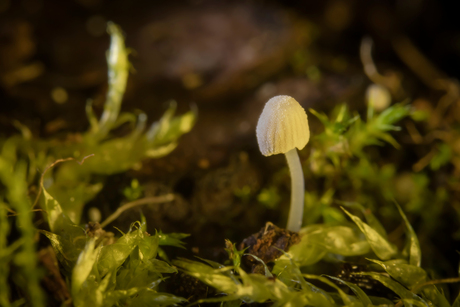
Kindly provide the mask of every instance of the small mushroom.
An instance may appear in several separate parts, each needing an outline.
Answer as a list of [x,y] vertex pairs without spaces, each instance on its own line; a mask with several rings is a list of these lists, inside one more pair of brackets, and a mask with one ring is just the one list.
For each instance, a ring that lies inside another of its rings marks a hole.
[[366,93],[366,98],[368,106],[367,117],[368,121],[372,119],[374,114],[374,110],[378,112],[381,112],[388,108],[391,103],[391,95],[388,89],[382,85],[376,84],[372,84],[367,87]]
[[304,179],[299,157],[296,148],[302,150],[309,141],[310,134],[306,112],[294,98],[284,95],[272,97],[266,104],[259,118],[256,130],[257,137],[260,151],[263,155],[268,156],[281,153],[285,154],[291,175],[291,203],[287,225],[286,229],[297,232],[301,229],[304,204]]

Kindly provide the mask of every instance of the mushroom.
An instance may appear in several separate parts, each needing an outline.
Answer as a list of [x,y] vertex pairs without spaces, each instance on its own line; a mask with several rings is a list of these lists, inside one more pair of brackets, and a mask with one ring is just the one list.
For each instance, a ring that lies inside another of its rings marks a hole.
[[367,117],[368,121],[372,119],[374,114],[374,110],[378,112],[382,112],[384,110],[388,108],[391,103],[391,95],[388,89],[382,85],[376,84],[372,84],[367,87],[366,93],[366,98],[368,106]]
[[304,203],[304,180],[303,173],[299,157],[296,148],[302,150],[309,141],[310,134],[306,112],[294,98],[284,95],[280,95],[272,98],[267,102],[259,118],[256,131],[260,151],[263,155],[268,156],[281,153],[285,154],[289,168],[291,177],[291,203],[286,230],[298,232],[300,230],[302,223]]

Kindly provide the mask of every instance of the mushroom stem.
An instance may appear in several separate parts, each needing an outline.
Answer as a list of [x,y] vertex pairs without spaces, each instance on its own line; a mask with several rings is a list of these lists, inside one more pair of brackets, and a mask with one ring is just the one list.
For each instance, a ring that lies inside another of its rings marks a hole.
[[291,231],[298,232],[300,229],[302,224],[304,204],[304,180],[302,168],[298,154],[296,148],[294,148],[285,153],[291,176],[291,202],[288,220],[286,229]]

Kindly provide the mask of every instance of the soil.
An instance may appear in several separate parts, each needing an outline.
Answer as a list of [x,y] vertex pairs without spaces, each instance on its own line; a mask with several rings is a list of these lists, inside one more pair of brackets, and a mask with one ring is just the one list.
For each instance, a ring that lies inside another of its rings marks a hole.
[[[288,251],[290,246],[299,242],[300,242],[300,237],[298,233],[283,229],[280,228],[268,221],[265,226],[258,232],[243,240],[239,247],[239,250],[244,250],[249,254],[253,255],[260,259],[260,260],[248,255],[243,256],[242,263],[245,270],[254,273],[264,274],[265,270],[265,264],[272,268],[273,264],[273,261],[283,255],[283,251]],[[263,264],[259,261],[261,260],[265,263]]]

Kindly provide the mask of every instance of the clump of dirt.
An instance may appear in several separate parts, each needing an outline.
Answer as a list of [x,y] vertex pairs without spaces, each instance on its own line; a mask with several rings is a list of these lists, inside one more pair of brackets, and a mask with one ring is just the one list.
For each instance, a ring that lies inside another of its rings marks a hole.
[[[258,232],[243,240],[239,247],[240,250],[247,248],[247,253],[254,255],[264,261],[269,267],[272,262],[283,254],[282,251],[288,251],[289,248],[300,241],[300,235],[295,232],[280,228],[268,221],[265,226]],[[264,265],[251,256],[243,256],[242,261],[243,268],[247,271],[254,273],[259,273],[264,274]]]

